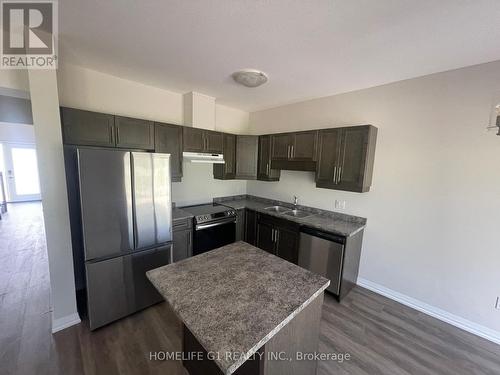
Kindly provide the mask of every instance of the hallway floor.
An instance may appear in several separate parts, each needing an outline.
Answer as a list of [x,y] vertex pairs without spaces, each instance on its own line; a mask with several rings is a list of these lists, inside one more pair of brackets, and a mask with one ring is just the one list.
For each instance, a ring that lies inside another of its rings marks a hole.
[[[119,375],[138,374],[187,375],[179,361],[150,361],[150,352],[165,351],[177,351],[181,349],[181,324],[165,302],[159,304],[93,332],[89,332],[85,322],[52,335],[51,328],[49,277],[41,207],[41,203],[12,204],[0,225],[0,375],[80,375]],[[500,374],[500,346],[494,344],[357,286],[339,305],[330,295],[326,294],[321,325],[320,352],[350,353],[351,359],[342,363],[330,361],[319,363],[318,375],[337,374],[392,374],[397,375],[434,374]]]

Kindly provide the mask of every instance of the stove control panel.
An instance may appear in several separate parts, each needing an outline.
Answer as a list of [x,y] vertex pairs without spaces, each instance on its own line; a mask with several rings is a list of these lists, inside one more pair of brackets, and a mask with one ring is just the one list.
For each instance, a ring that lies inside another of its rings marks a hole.
[[195,216],[195,219],[197,223],[204,223],[213,221],[217,221],[224,218],[236,217],[236,211],[234,210],[228,210],[226,211],[203,215],[199,215]]

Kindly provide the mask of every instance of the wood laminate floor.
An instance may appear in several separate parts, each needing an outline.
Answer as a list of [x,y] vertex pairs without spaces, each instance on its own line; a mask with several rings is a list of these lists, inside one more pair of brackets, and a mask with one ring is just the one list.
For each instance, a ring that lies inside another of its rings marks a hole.
[[[166,303],[159,304],[94,332],[90,332],[84,323],[52,335],[50,329],[49,277],[40,203],[10,205],[9,212],[0,223],[0,374],[39,375],[60,375],[83,374],[88,375],[139,374],[186,375],[179,361],[150,360],[150,352],[181,350],[181,325]],[[320,352],[350,353],[351,359],[341,363],[333,361],[320,362],[317,374],[413,374],[500,374],[500,346],[477,337],[362,288],[356,288],[340,304],[326,294],[321,325]]]

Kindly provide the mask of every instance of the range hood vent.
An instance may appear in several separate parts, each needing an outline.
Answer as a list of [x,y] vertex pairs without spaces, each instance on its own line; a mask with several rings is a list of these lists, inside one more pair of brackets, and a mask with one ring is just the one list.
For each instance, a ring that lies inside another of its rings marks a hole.
[[223,154],[204,153],[188,152],[183,152],[183,159],[187,160],[193,163],[200,163],[221,164],[225,164],[225,162],[223,158]]

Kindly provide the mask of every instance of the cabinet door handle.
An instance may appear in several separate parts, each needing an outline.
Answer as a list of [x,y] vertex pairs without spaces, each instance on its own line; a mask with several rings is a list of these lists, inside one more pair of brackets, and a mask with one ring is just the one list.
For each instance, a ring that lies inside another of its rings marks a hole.
[[116,130],[116,144],[117,146],[120,142],[120,133],[119,129],[121,128],[117,127]]
[[270,165],[268,161],[266,168],[267,173],[269,176],[270,172]]
[[336,183],[337,181],[337,166],[334,166],[333,169],[333,182]]
[[274,242],[278,242],[279,240],[279,230],[276,229],[276,237],[275,235],[276,241]]
[[110,127],[109,140],[111,144],[114,144],[114,127],[112,124]]
[[339,166],[338,179],[337,183],[340,183],[342,176],[342,166]]
[[295,146],[291,145],[291,158],[294,158],[295,154],[294,156],[294,147]]

